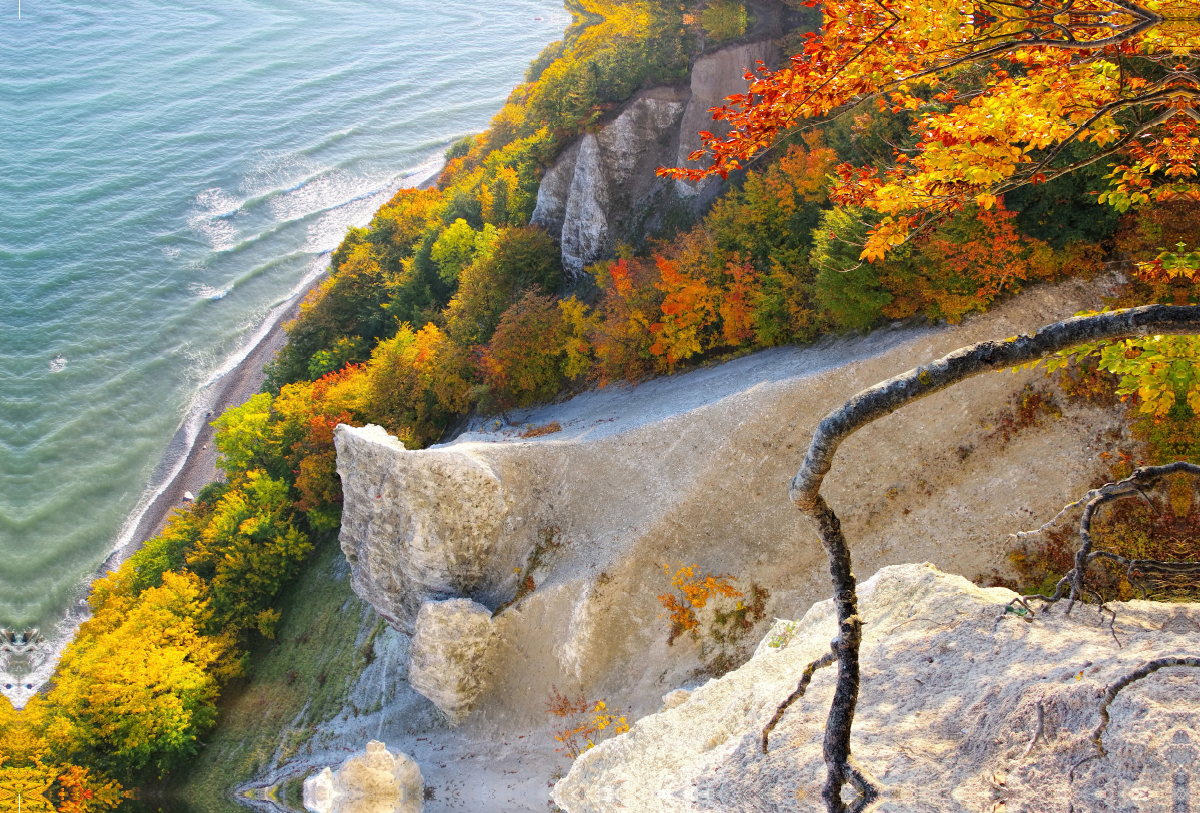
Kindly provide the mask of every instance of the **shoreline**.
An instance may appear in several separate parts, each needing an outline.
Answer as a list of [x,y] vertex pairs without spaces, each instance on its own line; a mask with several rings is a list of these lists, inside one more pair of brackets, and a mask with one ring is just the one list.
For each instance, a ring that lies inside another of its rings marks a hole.
[[[136,522],[122,534],[122,540],[99,569],[98,576],[116,568],[164,528],[173,512],[189,504],[182,499],[185,492],[197,494],[202,487],[218,478],[213,426],[209,423],[229,408],[241,405],[260,391],[265,377],[263,369],[286,343],[287,335],[284,326],[299,315],[301,303],[328,277],[330,252],[319,256],[320,270],[309,276],[285,299],[275,307],[258,331],[262,335],[229,371],[221,374],[203,388],[199,404],[173,437],[164,458],[164,464],[170,459],[172,447],[186,444],[187,452],[174,475],[165,481],[141,512]],[[190,439],[189,425],[194,421],[200,422],[198,428]]]
[[[63,651],[74,638],[80,624],[90,616],[88,601],[95,581],[117,568],[164,528],[173,511],[189,504],[182,500],[185,491],[197,494],[202,487],[218,477],[211,421],[228,408],[240,405],[262,390],[263,366],[272,360],[288,339],[284,325],[298,316],[301,306],[310,293],[328,278],[332,251],[326,251],[313,258],[307,273],[291,292],[274,305],[238,352],[230,356],[205,384],[198,388],[180,424],[149,478],[142,497],[118,532],[114,546],[89,578],[80,584],[75,596],[49,634],[43,634],[38,642],[15,651],[0,651],[0,693],[19,711],[50,681]],[[400,177],[396,190],[407,188],[427,189],[434,186],[444,167],[444,159],[438,156]]]
[[[242,404],[260,391],[265,377],[263,369],[287,342],[284,325],[298,316],[301,304],[329,275],[332,250],[315,257],[305,278],[273,308],[241,353],[227,370],[218,370],[210,381],[198,390],[195,404],[170,442],[147,487],[148,492],[157,481],[162,483],[148,501],[134,510],[118,535],[118,542],[97,571],[96,579],[115,569],[164,528],[173,511],[188,504],[183,499],[184,492],[198,493],[203,486],[217,479],[216,450],[213,441],[214,429],[209,422],[227,409]],[[434,186],[444,167],[444,160],[435,160],[431,168],[427,162],[400,182],[399,188],[427,189]],[[166,470],[175,467],[175,472],[167,477]],[[427,168],[428,175],[418,171]]]
[[117,544],[85,582],[49,637],[0,656],[0,692],[19,711],[50,681],[63,651],[74,638],[80,624],[90,616],[87,600],[95,581],[115,570],[148,540],[160,532],[174,511],[187,505],[182,496],[186,490],[194,493],[217,477],[216,452],[212,439],[214,431],[209,421],[231,406],[239,405],[261,390],[264,366],[288,340],[284,325],[298,315],[302,302],[328,277],[330,252],[317,255],[302,281],[282,300],[275,305],[244,346],[198,390],[186,414],[145,487],[148,494],[131,513],[119,532]]

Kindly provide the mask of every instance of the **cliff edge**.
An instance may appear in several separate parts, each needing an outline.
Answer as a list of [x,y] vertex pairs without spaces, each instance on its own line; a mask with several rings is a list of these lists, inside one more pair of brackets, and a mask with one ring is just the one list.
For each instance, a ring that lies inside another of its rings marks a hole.
[[[853,743],[855,757],[882,787],[887,811],[1031,810],[1186,810],[1200,782],[1200,669],[1169,667],[1125,687],[1107,709],[1112,717],[1100,736],[1108,756],[1100,758],[1091,738],[1100,722],[1101,697],[1108,687],[1154,658],[1194,655],[1200,647],[1200,604],[1110,603],[1116,620],[1085,605],[1066,617],[1061,606],[1031,622],[1003,610],[1016,594],[1002,588],[982,589],[926,564],[885,567],[860,587],[863,678]],[[777,622],[746,665],[691,692],[680,705],[640,720],[628,733],[584,753],[554,789],[554,801],[569,813],[681,813],[685,811],[822,811],[822,739],[837,667],[818,669],[803,697],[791,706],[771,734],[768,754],[762,753],[761,732],[781,702],[790,696],[806,666],[826,652],[837,628],[832,599],[815,604],[799,622]]]
[[[1105,284],[1098,281],[1032,288],[1016,300],[956,326],[884,331],[803,348],[782,348],[630,388],[613,387],[498,422],[441,446],[411,452],[377,427],[337,428],[338,465],[345,496],[341,541],[357,592],[405,636],[413,633],[422,607],[462,597],[495,614],[469,662],[448,651],[430,651],[427,661],[463,664],[444,681],[471,689],[447,695],[441,704],[448,717],[482,738],[546,724],[545,699],[553,687],[618,702],[636,716],[656,711],[663,694],[743,663],[774,617],[796,617],[829,594],[826,556],[788,499],[787,487],[819,419],[859,390],[976,340],[1011,337],[1095,304]],[[825,486],[854,550],[856,571],[865,578],[886,565],[923,560],[971,577],[1005,565],[1010,534],[1045,522],[1107,471],[1102,456],[1121,432],[1120,409],[1062,403],[1035,426],[1002,434],[998,429],[1028,386],[1044,386],[1042,370],[981,376],[878,421],[846,442]],[[758,607],[727,635],[684,635],[673,641],[659,596],[672,591],[671,575],[681,564],[737,578],[734,584]],[[422,636],[433,642],[454,638],[428,626],[443,615],[430,609]]]

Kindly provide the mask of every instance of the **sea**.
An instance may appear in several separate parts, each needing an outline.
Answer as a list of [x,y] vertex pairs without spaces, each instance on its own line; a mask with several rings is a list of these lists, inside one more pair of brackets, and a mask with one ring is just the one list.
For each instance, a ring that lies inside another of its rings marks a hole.
[[161,478],[164,452],[213,379],[244,355],[266,318],[319,271],[350,225],[363,225],[397,189],[431,177],[453,140],[485,129],[535,56],[571,23],[559,0],[144,0],[0,0],[0,627],[18,631],[36,627],[51,644],[71,634],[70,616],[101,564],[132,532],[135,518]]

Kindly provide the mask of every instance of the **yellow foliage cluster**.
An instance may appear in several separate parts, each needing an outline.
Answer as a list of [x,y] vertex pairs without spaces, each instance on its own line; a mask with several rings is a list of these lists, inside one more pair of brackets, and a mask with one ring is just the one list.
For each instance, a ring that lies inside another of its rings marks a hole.
[[97,813],[117,807],[125,796],[120,785],[88,768],[62,761],[58,755],[63,750],[47,737],[48,705],[42,698],[34,698],[21,713],[14,709],[5,697],[0,697],[0,811],[16,813]]
[[562,745],[555,750],[573,760],[606,737],[625,733],[630,729],[626,715],[609,711],[606,701],[600,700],[594,703],[588,702],[582,694],[573,699],[559,692],[556,687],[552,687],[547,709],[548,713],[568,721],[566,726],[556,731],[554,739]]

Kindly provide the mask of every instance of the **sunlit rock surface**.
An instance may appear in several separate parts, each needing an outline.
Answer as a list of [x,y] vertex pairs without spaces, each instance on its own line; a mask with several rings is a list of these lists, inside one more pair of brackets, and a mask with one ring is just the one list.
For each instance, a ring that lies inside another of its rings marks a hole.
[[[707,679],[715,650],[711,639],[681,638],[668,646],[668,623],[659,596],[671,590],[671,572],[681,564],[735,576],[742,591],[755,582],[769,590],[762,618],[728,647],[728,661],[743,663],[776,617],[797,618],[830,593],[825,553],[788,498],[788,487],[820,418],[862,389],[974,341],[1012,336],[1100,303],[1098,281],[1031,288],[1018,299],[956,326],[885,331],[802,348],[782,348],[628,388],[615,386],[511,416],[515,426],[492,420],[442,446],[411,452],[377,428],[338,427],[336,438],[345,497],[341,537],[358,593],[393,620],[412,603],[410,573],[446,574],[423,579],[423,593],[400,630],[411,632],[420,603],[461,596],[498,612],[481,677],[484,686],[461,730],[501,741],[549,725],[545,701],[554,689],[618,704],[635,719],[657,711],[672,690],[693,688]],[[995,423],[1027,384],[1043,386],[1043,370],[984,375],[898,411],[846,440],[824,485],[826,497],[839,513],[861,579],[888,565],[921,560],[972,577],[1006,565],[1011,533],[1038,527],[1107,471],[1108,438],[1120,436],[1122,409],[1061,402],[1062,415],[1006,439],[996,436]],[[561,430],[528,439],[526,426],[553,423]],[[454,594],[449,574],[475,574]]]
[[[1166,668],[1125,688],[1108,709],[1112,719],[1102,737],[1108,757],[1082,761],[1099,753],[1089,738],[1100,721],[1099,702],[1106,687],[1155,658],[1200,653],[1200,604],[1114,603],[1115,623],[1089,606],[1078,606],[1069,618],[1059,609],[1030,622],[1003,610],[1014,594],[1002,588],[984,589],[927,565],[888,566],[860,586],[860,613],[865,623],[862,656],[862,686],[853,739],[854,756],[882,787],[889,811],[1036,810],[1186,810],[1200,790],[1200,668]],[[804,668],[827,651],[837,629],[831,600],[815,604],[798,623],[778,621],[746,665],[695,690],[680,704],[638,721],[630,732],[584,753],[554,789],[554,801],[569,813],[673,813],[687,811],[821,811],[822,735],[836,677],[836,666],[818,670],[804,697],[790,708],[770,737],[769,754],[761,753],[761,730],[794,689]],[[1042,736],[1030,747],[1038,728],[1038,705],[1043,709]]]
[[509,502],[489,461],[468,451],[455,450],[411,452],[377,425],[358,429],[339,426],[335,438],[345,503],[354,507],[343,514],[340,536],[341,546],[351,566],[355,592],[370,602],[394,627],[411,631],[419,606],[428,599],[468,596],[497,605],[515,589],[514,568],[520,564],[526,549],[507,543],[503,533]]
[[335,771],[328,767],[303,782],[303,804],[308,813],[421,813],[424,805],[423,779],[420,769],[416,762],[403,753],[389,751],[383,742],[372,741],[367,745],[365,753],[351,757]]
[[453,726],[465,719],[484,687],[487,652],[493,641],[492,614],[486,607],[468,599],[454,599],[440,602],[426,602],[419,611],[409,652],[408,681],[414,689],[437,705]]

